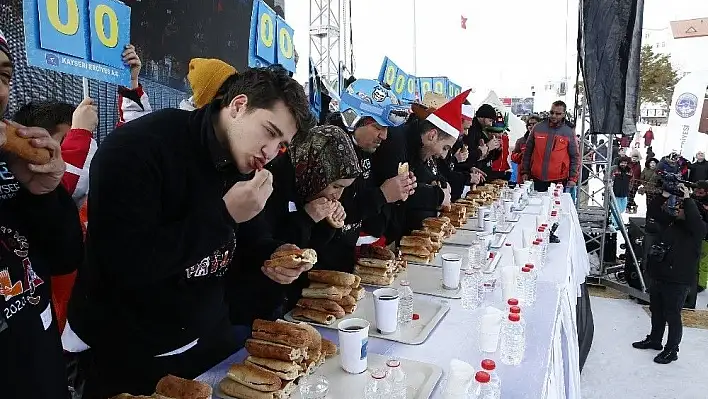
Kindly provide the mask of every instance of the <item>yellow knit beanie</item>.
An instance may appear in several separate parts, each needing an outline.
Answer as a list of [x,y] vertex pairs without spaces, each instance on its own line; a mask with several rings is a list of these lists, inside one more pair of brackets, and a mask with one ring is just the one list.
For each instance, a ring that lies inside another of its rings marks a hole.
[[216,95],[219,89],[229,76],[233,75],[238,72],[234,67],[218,59],[195,58],[190,61],[189,70],[187,77],[193,92],[193,101],[197,108],[201,108],[212,101]]

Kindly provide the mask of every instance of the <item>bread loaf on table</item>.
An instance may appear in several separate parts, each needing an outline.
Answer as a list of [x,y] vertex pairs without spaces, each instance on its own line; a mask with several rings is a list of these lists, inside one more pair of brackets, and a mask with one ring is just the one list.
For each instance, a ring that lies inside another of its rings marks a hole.
[[335,356],[337,354],[338,350],[337,346],[333,342],[323,338],[322,343],[322,352],[325,356],[326,358],[330,358]]
[[392,260],[384,260],[369,258],[360,258],[357,260],[357,264],[360,265],[373,268],[387,269],[390,268],[394,261]]
[[308,272],[308,277],[310,281],[315,282],[331,284],[337,286],[350,287],[355,284],[356,280],[353,274],[335,271],[327,270],[312,270]]
[[403,255],[413,255],[421,257],[427,257],[430,255],[431,251],[426,247],[417,247],[401,246],[400,249]]
[[367,274],[384,277],[388,276],[392,273],[392,269],[383,269],[367,267],[359,265],[356,265],[354,271],[361,277],[362,274]]
[[255,339],[273,342],[297,348],[306,348],[309,341],[309,336],[308,332],[300,328],[290,325],[259,319],[253,321],[252,330],[252,337]]
[[296,306],[302,308],[314,310],[333,315],[338,318],[344,317],[345,313],[343,308],[338,304],[332,300],[326,299],[322,299],[302,298],[297,302]]
[[431,239],[427,237],[413,236],[403,236],[400,241],[400,246],[407,247],[426,247],[432,245]]
[[425,264],[430,263],[430,258],[427,256],[420,256],[408,254],[404,254],[403,257],[404,260],[417,263],[423,263]]
[[344,306],[343,309],[344,309],[346,314],[351,314],[355,312],[357,308],[357,305],[355,304],[353,305]]
[[171,375],[167,375],[158,381],[155,391],[156,394],[165,396],[170,398],[189,399],[212,399],[212,388],[207,384],[197,381],[182,378]]
[[344,295],[343,291],[333,286],[328,286],[323,288],[317,287],[311,287],[302,289],[302,297],[307,298],[312,298],[317,299],[321,298],[335,300],[341,300]]
[[231,397],[239,399],[285,399],[290,397],[296,386],[292,381],[284,383],[281,389],[271,392],[262,392],[246,386],[229,378],[224,378],[219,384],[219,389],[225,394]]
[[228,378],[250,388],[263,392],[271,392],[279,390],[282,384],[282,380],[273,372],[247,364],[234,364],[229,369],[227,373]]
[[251,355],[257,357],[275,359],[285,361],[298,361],[304,357],[305,351],[303,348],[295,348],[284,345],[251,338],[246,341],[245,348]]
[[298,363],[290,361],[289,362],[273,359],[260,358],[252,356],[249,356],[243,363],[272,373],[276,375],[282,380],[291,381],[298,377],[300,370]]
[[355,275],[355,283],[350,287],[353,288],[358,288],[360,285],[361,281],[360,277]]
[[356,304],[357,300],[355,297],[350,294],[344,297],[340,300],[333,301],[343,307],[348,306],[350,306]]
[[351,295],[352,296],[358,301],[364,298],[366,292],[364,288],[363,287],[359,287],[357,288],[352,290]]
[[292,310],[292,317],[296,319],[311,322],[327,325],[333,324],[337,319],[334,315],[327,313],[311,309],[297,307]]
[[311,350],[320,350],[322,341],[321,335],[317,329],[307,323],[303,322],[292,322],[280,319],[275,322],[285,324],[293,326],[301,329],[307,333],[309,338],[307,347],[308,351]]
[[[369,274],[361,274],[363,284],[383,286],[387,286],[392,284],[395,279],[392,275],[381,276]],[[363,298],[363,293],[362,296]]]

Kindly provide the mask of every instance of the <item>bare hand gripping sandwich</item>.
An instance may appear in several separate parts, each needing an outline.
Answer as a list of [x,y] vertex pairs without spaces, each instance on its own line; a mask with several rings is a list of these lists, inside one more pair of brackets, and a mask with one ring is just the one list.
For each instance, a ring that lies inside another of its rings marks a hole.
[[[344,227],[345,221],[344,219],[338,220],[340,219],[335,219],[333,215],[330,215],[325,218],[328,223],[334,228],[337,229]],[[337,203],[338,205],[338,201],[334,201]]]
[[18,127],[7,121],[3,121],[5,128],[6,141],[0,146],[0,150],[10,153],[20,158],[33,164],[40,165],[48,163],[52,156],[46,148],[36,148],[31,143],[31,139],[23,138],[18,135]]
[[302,262],[313,264],[317,263],[317,253],[312,249],[283,249],[275,251],[271,256],[270,259],[265,261],[264,266],[267,267],[280,267],[292,269],[298,268]]

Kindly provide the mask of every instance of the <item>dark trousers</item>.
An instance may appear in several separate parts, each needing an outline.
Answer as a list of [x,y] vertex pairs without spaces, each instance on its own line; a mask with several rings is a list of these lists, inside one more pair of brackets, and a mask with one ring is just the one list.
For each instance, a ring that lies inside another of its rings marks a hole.
[[678,350],[682,337],[682,328],[681,311],[691,286],[684,284],[671,283],[659,280],[654,280],[650,290],[651,331],[650,339],[655,342],[662,343],[665,327],[668,322],[669,330],[667,341],[665,347]]
[[83,395],[81,399],[106,399],[122,393],[130,393],[136,395],[150,395],[154,393],[157,382],[163,377],[169,374],[188,379],[194,379],[238,351],[243,345],[250,332],[250,326],[238,326],[216,333],[213,337],[200,338],[197,345],[182,353],[173,356],[157,357],[132,353],[118,353],[110,351],[99,351],[92,349],[78,354],[77,372],[81,375]]
[[565,185],[566,181],[564,180],[545,182],[547,181],[534,180],[534,190],[538,192],[546,192],[551,185],[552,184],[554,184],[561,183]]

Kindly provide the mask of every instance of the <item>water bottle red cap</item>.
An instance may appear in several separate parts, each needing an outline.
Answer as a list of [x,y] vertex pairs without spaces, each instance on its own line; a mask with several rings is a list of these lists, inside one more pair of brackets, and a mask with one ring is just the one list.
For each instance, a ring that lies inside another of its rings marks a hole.
[[548,227],[548,224],[546,223],[544,223],[540,225],[543,227],[546,228]]
[[489,374],[487,372],[483,371],[480,371],[475,374],[475,380],[480,383],[489,383],[489,382],[491,378]]
[[530,272],[531,270],[531,269],[527,267],[523,267],[522,270],[522,272]]
[[495,370],[496,366],[495,362],[493,360],[489,359],[483,359],[481,363],[482,369],[490,371]]
[[543,243],[543,239],[542,238],[538,238],[537,240],[536,238],[537,243],[539,244]]
[[555,200],[556,205],[560,205],[561,203],[561,202],[557,200],[556,202]]
[[495,257],[495,253],[494,252],[490,252],[489,255],[489,259],[493,259]]
[[521,310],[522,309],[518,306],[511,306],[509,310],[511,314],[520,314]]
[[556,212],[555,210],[550,213],[555,216],[556,214],[557,216],[557,210]]
[[519,303],[518,299],[514,298],[509,298],[507,302],[508,305],[513,306],[518,305]]
[[531,269],[535,268],[534,267],[534,265],[530,263],[526,263],[524,267]]
[[543,227],[542,225],[538,227],[537,230],[539,232],[543,231]]
[[508,242],[504,244],[506,245],[504,246],[512,246],[512,244]]
[[536,239],[533,243],[533,245],[540,245],[540,242],[537,240]]
[[508,317],[509,320],[513,322],[517,322],[520,321],[520,314],[516,313],[510,313]]

